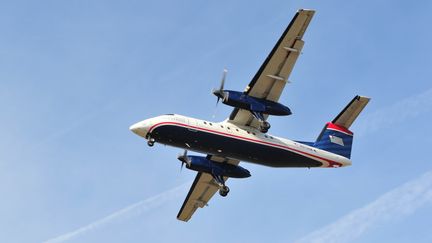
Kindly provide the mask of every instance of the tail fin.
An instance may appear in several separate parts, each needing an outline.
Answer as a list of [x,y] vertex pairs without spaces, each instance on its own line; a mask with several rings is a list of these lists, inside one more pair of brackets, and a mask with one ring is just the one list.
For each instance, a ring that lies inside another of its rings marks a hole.
[[315,142],[313,146],[317,148],[331,152],[345,157],[349,159],[351,155],[352,144],[353,140],[353,133],[349,129],[349,128],[369,101],[371,99],[366,97],[357,95],[336,117],[332,122],[327,123]]

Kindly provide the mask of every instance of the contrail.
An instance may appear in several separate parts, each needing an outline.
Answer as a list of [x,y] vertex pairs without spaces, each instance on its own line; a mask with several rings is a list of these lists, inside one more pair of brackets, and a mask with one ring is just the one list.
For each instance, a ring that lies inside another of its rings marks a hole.
[[75,230],[45,241],[44,243],[56,243],[65,242],[90,232],[114,222],[130,218],[139,216],[147,212],[179,197],[184,194],[184,191],[190,186],[191,182],[187,182],[179,186],[161,193],[157,195],[141,201],[126,207],[107,216]]
[[402,185],[384,194],[374,201],[363,207],[355,210],[339,219],[335,222],[309,234],[294,243],[327,243],[350,242],[362,235],[367,230],[381,223],[394,219],[399,219],[408,216],[424,205],[432,202],[432,170],[421,176]]

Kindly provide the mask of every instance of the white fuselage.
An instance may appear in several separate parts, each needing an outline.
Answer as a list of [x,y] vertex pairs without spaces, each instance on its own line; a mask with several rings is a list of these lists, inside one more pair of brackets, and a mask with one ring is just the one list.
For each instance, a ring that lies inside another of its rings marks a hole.
[[147,139],[154,139],[156,142],[193,151],[265,165],[276,167],[339,167],[351,165],[351,161],[348,158],[298,142],[262,133],[258,130],[251,127],[241,126],[225,121],[216,123],[179,115],[170,114],[156,117],[144,120],[133,125],[130,128],[133,132]]

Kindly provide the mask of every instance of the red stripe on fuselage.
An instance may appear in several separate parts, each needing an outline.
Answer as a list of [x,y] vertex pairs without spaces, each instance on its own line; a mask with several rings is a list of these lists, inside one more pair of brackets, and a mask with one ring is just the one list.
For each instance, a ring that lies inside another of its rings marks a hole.
[[149,134],[154,129],[159,126],[164,125],[177,125],[198,130],[214,133],[230,137],[237,138],[238,138],[242,140],[246,140],[257,143],[262,144],[269,145],[285,149],[305,155],[319,159],[323,160],[329,163],[329,167],[334,167],[334,165],[342,166],[342,164],[338,162],[330,160],[329,159],[318,156],[299,150],[286,146],[278,144],[268,142],[235,135],[213,130],[200,127],[193,126],[181,123],[175,122],[161,122],[154,125],[149,129]]

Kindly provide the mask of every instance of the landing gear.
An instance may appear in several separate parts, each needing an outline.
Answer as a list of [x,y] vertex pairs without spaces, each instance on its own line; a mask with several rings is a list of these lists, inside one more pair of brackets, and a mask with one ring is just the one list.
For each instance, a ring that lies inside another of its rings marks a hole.
[[228,194],[230,190],[228,186],[223,186],[219,189],[219,193],[222,197],[226,197]]
[[262,121],[260,124],[260,131],[263,133],[267,133],[271,126],[269,122],[265,121]]
[[150,147],[154,146],[155,140],[154,138],[149,138],[147,143],[149,147],[150,145]]
[[267,133],[271,126],[269,122],[265,121],[265,119],[262,113],[261,112],[251,111],[251,112],[256,119],[260,122],[260,131],[263,133]]
[[228,194],[230,190],[228,186],[225,185],[225,181],[223,177],[224,176],[216,175],[212,175],[214,179],[219,186],[219,193],[222,197],[226,197]]

